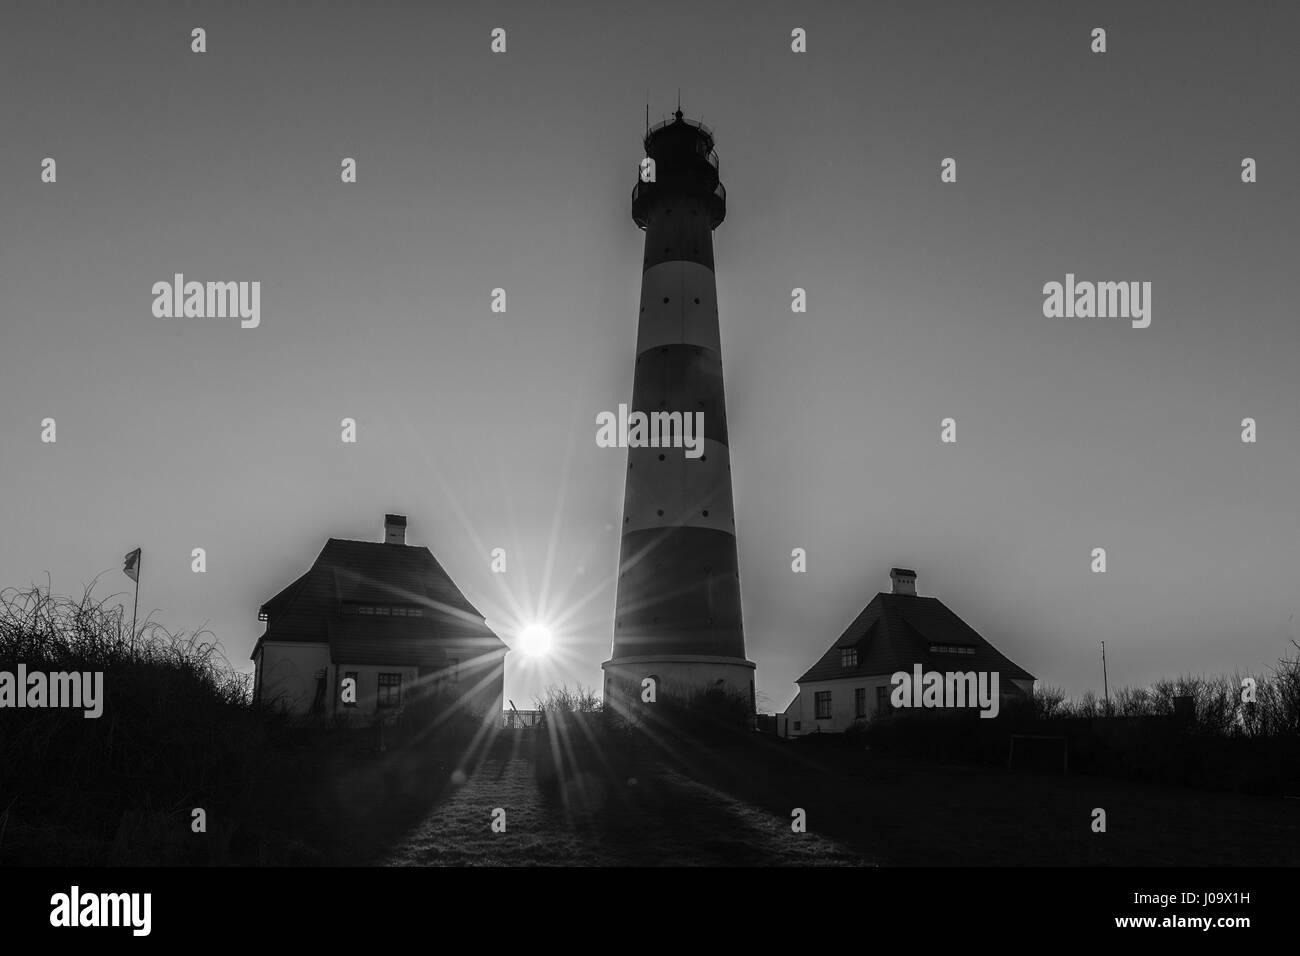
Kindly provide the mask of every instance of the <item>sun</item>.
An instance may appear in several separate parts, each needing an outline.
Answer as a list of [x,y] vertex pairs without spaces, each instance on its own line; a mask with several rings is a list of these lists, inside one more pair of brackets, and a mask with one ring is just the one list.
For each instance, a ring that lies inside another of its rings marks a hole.
[[543,657],[549,653],[553,644],[553,635],[550,629],[540,624],[530,624],[522,629],[518,636],[518,648],[525,655],[529,657]]

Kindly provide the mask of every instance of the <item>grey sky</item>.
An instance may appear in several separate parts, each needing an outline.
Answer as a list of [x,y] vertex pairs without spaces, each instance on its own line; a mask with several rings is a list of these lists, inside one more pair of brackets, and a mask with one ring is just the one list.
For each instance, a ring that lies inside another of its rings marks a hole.
[[[119,557],[143,545],[142,607],[173,628],[209,624],[241,667],[259,631],[257,606],[306,569],[329,535],[380,540],[385,510],[409,515],[408,541],[427,545],[494,626],[521,617],[565,618],[562,658],[547,668],[507,663],[506,693],[522,706],[547,682],[596,684],[610,644],[625,452],[595,447],[595,415],[630,398],[642,237],[628,214],[648,90],[653,121],[682,105],[715,129],[730,209],[715,241],[745,619],[760,690],[784,707],[796,678],[887,582],[891,564],[917,568],[919,593],[937,596],[1037,677],[1073,692],[1100,685],[1098,640],[1106,639],[1113,687],[1189,672],[1260,671],[1290,646],[1300,582],[1300,334],[1295,317],[1297,16],[1294,4],[643,3],[337,4],[9,4],[0,33],[0,467],[0,585],[45,581],[70,592],[105,568],[104,590],[129,587]],[[154,319],[149,288],[178,272],[197,280],[261,280],[262,327],[241,331],[236,320]],[[1043,318],[1041,286],[1066,276],[1153,282],[1153,324]],[[1109,53],[1088,53],[1091,27],[1108,29]],[[490,548],[507,548],[509,574],[489,572]],[[189,53],[191,26],[208,29],[208,53]],[[358,159],[358,184],[339,183],[341,157]],[[939,420],[956,417],[958,444],[939,444]],[[339,442],[342,417],[358,419],[359,444]],[[1091,548],[1108,549],[1108,574],[1089,573]],[[1259,183],[1240,183],[1241,157],[1258,159]],[[958,183],[939,184],[939,161],[957,158]],[[494,26],[508,29],[508,53],[487,52]],[[808,289],[809,313],[790,314],[793,286]],[[57,418],[58,444],[40,444],[39,422]],[[792,27],[808,30],[808,54],[789,52]],[[507,288],[507,315],[488,312],[494,286]],[[58,184],[39,182],[44,156],[57,158]],[[794,546],[808,549],[808,574],[789,571]],[[191,548],[207,549],[208,573],[190,573]],[[1258,420],[1259,443],[1239,441],[1245,416]]]

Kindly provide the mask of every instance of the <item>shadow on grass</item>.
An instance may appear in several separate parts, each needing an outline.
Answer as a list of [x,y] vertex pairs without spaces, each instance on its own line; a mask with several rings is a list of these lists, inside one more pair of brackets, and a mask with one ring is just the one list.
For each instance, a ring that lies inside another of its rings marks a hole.
[[[810,830],[884,865],[1070,866],[1289,865],[1300,863],[1300,816],[1283,800],[1054,772],[1027,772],[882,754],[837,739],[786,741],[756,736],[721,747],[679,747],[671,758],[689,778],[712,785],[735,799],[787,817],[794,806],[806,809]],[[1092,826],[1096,807],[1107,811],[1107,831],[1097,833]]]

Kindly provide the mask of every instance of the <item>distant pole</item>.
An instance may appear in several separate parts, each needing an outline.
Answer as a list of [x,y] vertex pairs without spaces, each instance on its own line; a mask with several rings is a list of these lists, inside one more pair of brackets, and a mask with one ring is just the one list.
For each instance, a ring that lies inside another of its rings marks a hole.
[[1105,652],[1105,642],[1101,641],[1103,669],[1103,682],[1107,717],[1110,713],[1110,704],[1108,690],[1108,683]]

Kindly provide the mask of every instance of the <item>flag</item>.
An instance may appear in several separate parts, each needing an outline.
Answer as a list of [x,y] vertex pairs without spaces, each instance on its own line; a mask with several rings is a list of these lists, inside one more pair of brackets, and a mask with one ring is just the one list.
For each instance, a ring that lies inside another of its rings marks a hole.
[[138,583],[138,572],[141,555],[141,549],[137,548],[125,555],[124,560],[124,573],[134,581]]

